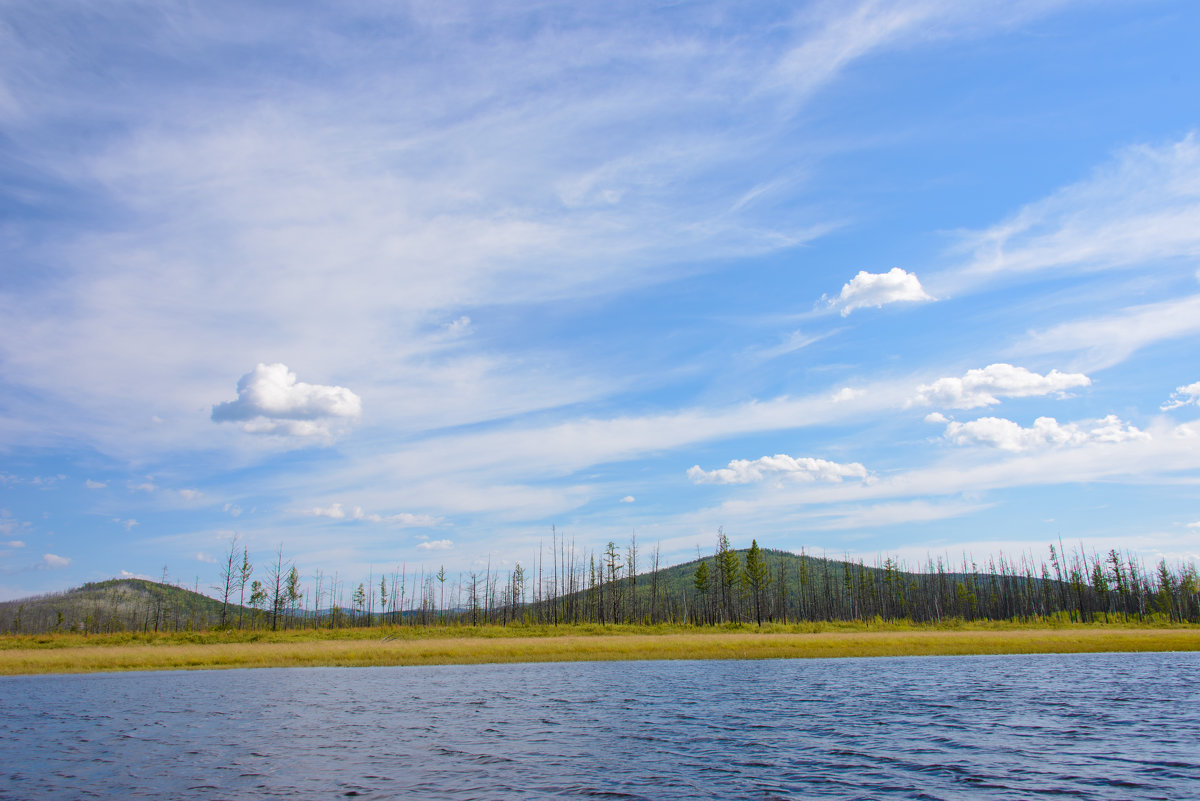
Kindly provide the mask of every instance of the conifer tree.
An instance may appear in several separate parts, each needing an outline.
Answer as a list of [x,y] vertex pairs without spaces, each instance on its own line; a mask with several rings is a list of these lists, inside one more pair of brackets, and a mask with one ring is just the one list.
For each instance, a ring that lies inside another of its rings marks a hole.
[[718,585],[721,592],[721,597],[725,619],[731,621],[735,619],[736,613],[734,606],[733,589],[738,583],[741,570],[741,563],[736,551],[732,550],[728,539],[722,528],[718,528],[718,547],[715,560]]
[[702,560],[696,569],[693,581],[696,591],[704,610],[704,622],[708,622],[708,615],[707,602],[708,598],[710,577],[707,562]]
[[752,539],[752,544],[746,556],[742,579],[751,595],[757,625],[761,626],[762,620],[762,600],[769,578],[768,567],[758,546],[756,540]]

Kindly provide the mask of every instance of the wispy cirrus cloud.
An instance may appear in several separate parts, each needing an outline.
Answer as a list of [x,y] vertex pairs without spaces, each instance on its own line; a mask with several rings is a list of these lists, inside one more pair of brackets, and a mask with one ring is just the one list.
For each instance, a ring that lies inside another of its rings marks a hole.
[[962,235],[961,249],[972,255],[960,269],[939,275],[937,285],[952,293],[995,279],[1016,280],[1038,271],[1138,269],[1149,263],[1173,262],[1191,270],[1190,261],[1200,255],[1200,143],[1192,132],[1180,140],[1159,145],[1134,145],[1119,151],[1109,163],[1097,169],[1089,178],[1064,188],[1042,200],[1027,205],[1009,219],[987,229]]
[[1044,330],[1029,332],[1010,349],[1015,354],[1078,353],[1074,360],[1079,369],[1100,370],[1120,364],[1141,349],[1159,342],[1179,339],[1200,333],[1200,294],[1187,297],[1131,306],[1112,312],[1058,324]]
[[[0,342],[6,380],[48,399],[28,409],[23,438],[76,421],[73,434],[115,450],[207,444],[213,432],[187,416],[154,433],[132,424],[213,396],[247,353],[266,353],[316,374],[337,371],[351,387],[381,401],[372,412],[400,423],[460,424],[594,398],[613,384],[578,369],[534,393],[530,361],[486,352],[461,361],[429,359],[475,324],[474,306],[536,303],[617,293],[704,270],[721,259],[774,252],[814,240],[836,224],[814,207],[730,203],[767,184],[784,200],[803,191],[802,179],[779,183],[780,166],[805,150],[791,129],[779,126],[852,65],[878,52],[938,37],[970,36],[1048,12],[1046,3],[859,3],[765,10],[759,23],[778,36],[730,38],[718,6],[696,16],[687,8],[651,7],[611,15],[554,9],[547,24],[534,24],[525,8],[497,9],[468,19],[415,6],[341,9],[225,6],[204,9],[167,1],[145,15],[137,5],[108,8],[87,35],[23,6],[9,9],[23,27],[6,52],[7,106],[22,109],[8,141],[17,162],[62,191],[96,198],[105,223],[64,232],[53,219],[29,231],[31,260],[57,265],[44,286],[0,295],[0,309],[14,334]],[[236,420],[256,432],[321,438],[326,427],[312,419]],[[120,81],[98,80],[114,52],[136,52],[139,66]],[[90,387],[86,404],[46,370],[52,363]],[[256,54],[252,71],[239,61],[212,56],[230,43]],[[56,123],[69,117],[91,132],[85,148]],[[379,31],[379,46],[361,47],[361,30]],[[471,404],[457,400],[473,374]],[[217,280],[233,263],[238,280]]]

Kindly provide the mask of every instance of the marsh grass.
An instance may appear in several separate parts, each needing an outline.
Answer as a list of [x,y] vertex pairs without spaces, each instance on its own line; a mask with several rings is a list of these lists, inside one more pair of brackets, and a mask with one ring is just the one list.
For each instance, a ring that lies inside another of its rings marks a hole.
[[90,636],[67,634],[0,637],[0,675],[143,670],[342,666],[380,666],[621,660],[810,658],[989,654],[1200,650],[1200,626],[1139,627],[1131,624],[1074,626],[1058,625],[1027,626],[1013,622],[954,624],[937,627],[878,622],[716,627],[654,626],[411,627],[265,632],[218,631]]

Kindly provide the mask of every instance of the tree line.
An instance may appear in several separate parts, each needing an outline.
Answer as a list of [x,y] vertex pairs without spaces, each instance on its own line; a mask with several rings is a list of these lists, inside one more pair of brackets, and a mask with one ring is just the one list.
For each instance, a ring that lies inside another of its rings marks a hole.
[[71,592],[0,604],[0,632],[81,631],[85,632],[324,628],[389,625],[438,626],[598,624],[695,624],[840,621],[910,621],[916,623],[989,620],[1098,622],[1128,620],[1200,623],[1200,577],[1194,564],[1169,565],[1164,559],[1150,568],[1133,555],[1112,550],[1105,554],[1050,544],[1047,559],[1038,560],[1029,552],[1014,558],[1001,554],[980,565],[964,555],[959,565],[931,556],[914,570],[890,557],[876,564],[760,548],[755,540],[748,549],[735,550],[721,529],[712,552],[682,565],[661,568],[658,544],[644,554],[635,534],[624,547],[610,541],[600,550],[581,549],[554,529],[549,540],[528,563],[458,572],[400,566],[355,580],[319,569],[304,577],[280,546],[268,560],[256,565],[235,536],[220,562],[218,578],[207,596],[167,584],[165,568],[162,582],[119,580],[89,585]]

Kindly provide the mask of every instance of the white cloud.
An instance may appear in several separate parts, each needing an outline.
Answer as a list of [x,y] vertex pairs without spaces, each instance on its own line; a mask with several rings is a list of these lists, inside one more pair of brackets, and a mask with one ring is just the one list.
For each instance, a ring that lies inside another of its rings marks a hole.
[[851,401],[863,396],[867,393],[865,390],[847,387],[843,387],[832,396],[832,401],[836,403]]
[[627,495],[620,499],[619,503],[635,503],[635,497],[631,495]]
[[[1147,429],[1144,436],[1130,433],[1125,426],[1113,426],[1114,441],[1099,441],[1100,436],[1075,447],[1044,447],[1015,453],[1003,451],[983,461],[979,452],[950,450],[948,459],[930,466],[886,475],[870,482],[846,482],[835,485],[794,485],[785,491],[760,494],[745,504],[757,514],[769,514],[771,509],[794,509],[802,505],[860,502],[871,499],[961,495],[1005,488],[1055,486],[1088,482],[1143,482],[1157,478],[1173,480],[1192,475],[1200,468],[1200,450],[1196,446],[1200,431],[1185,425],[1171,426],[1160,423]],[[720,508],[735,507],[736,502],[729,502]]]
[[243,511],[239,505],[232,503],[226,503],[223,508],[223,510],[235,518],[240,516]]
[[43,554],[43,564],[45,568],[52,569],[64,568],[70,565],[72,559],[49,553]]
[[761,481],[771,476],[780,476],[802,481],[812,481],[817,480],[839,482],[845,477],[865,479],[869,476],[866,468],[858,463],[843,464],[831,461],[809,457],[797,458],[781,454],[769,457],[764,457],[754,460],[732,460],[726,468],[704,471],[697,465],[690,468],[687,472],[688,477],[696,484],[744,484]]
[[1053,417],[1038,417],[1030,428],[1024,428],[1007,418],[985,417],[965,423],[949,422],[945,434],[947,439],[959,445],[987,445],[1014,452],[1050,447],[1071,446],[1075,447],[1091,443],[1114,443],[1149,439],[1150,435],[1112,415],[1097,420],[1080,423],[1061,424]]
[[1200,381],[1191,384],[1178,387],[1172,394],[1169,400],[1159,407],[1164,411],[1170,410],[1189,405],[1200,405]]
[[1185,525],[1188,528],[1200,529],[1200,521],[1199,521],[1191,523]]
[[131,492],[144,492],[151,493],[156,492],[158,488],[153,482],[148,481],[138,484],[133,484],[131,483],[127,485]]
[[886,273],[876,274],[861,271],[849,282],[844,285],[839,296],[828,301],[829,306],[836,308],[840,307],[842,317],[846,316],[855,309],[870,307],[879,308],[886,304],[900,302],[935,301],[922,287],[916,275],[897,267],[892,269]]
[[334,503],[327,507],[315,507],[304,514],[311,516],[325,517],[333,519],[344,519],[347,514],[341,503]]
[[259,363],[252,372],[246,374],[237,382],[238,400],[215,404],[210,418],[215,422],[243,422],[242,429],[248,433],[329,439],[335,428],[359,417],[362,410],[360,397],[345,387],[308,384],[297,381],[297,376],[281,363],[268,364]]
[[178,491],[180,496],[181,496],[186,500],[195,500],[203,496],[203,492],[193,489],[182,489]]
[[136,519],[127,519],[123,520],[119,518],[113,518],[112,521],[122,526],[128,531],[139,524]]
[[949,419],[943,414],[939,412],[932,412],[925,416],[924,421],[928,423],[937,424],[943,424],[949,422]]
[[470,332],[472,322],[470,317],[464,315],[447,324],[446,329],[449,334],[456,337],[465,335]]
[[1063,397],[1068,389],[1090,386],[1091,380],[1085,374],[1063,373],[1055,369],[1043,376],[1023,368],[1004,363],[996,363],[981,369],[971,369],[961,378],[945,377],[928,384],[918,386],[916,395],[911,402],[926,405],[936,405],[953,408],[967,409],[999,403],[1001,397],[1029,397],[1053,394]]
[[217,564],[217,558],[202,552],[197,552],[192,556],[196,560],[204,563]]
[[437,540],[422,542],[417,545],[418,549],[427,551],[450,550],[453,546],[453,542],[448,539]]
[[376,523],[392,523],[404,526],[432,526],[441,522],[441,518],[435,516],[409,513],[399,513],[388,515],[382,515],[375,513],[363,513],[361,508],[355,507],[355,519],[360,519]]
[[85,482],[85,487],[89,489],[101,489],[107,487],[107,483],[103,482],[95,481],[91,479],[87,479]]
[[409,513],[400,513],[389,515],[383,515],[376,513],[367,513],[360,507],[356,506],[348,512],[340,502],[336,502],[327,507],[316,507],[304,513],[309,516],[325,517],[337,520],[349,519],[377,523],[391,523],[406,526],[433,526],[440,522],[441,518],[428,515],[421,515]]
[[25,543],[20,540],[11,540],[1,543],[0,542],[0,547],[3,547],[15,549],[25,548]]

